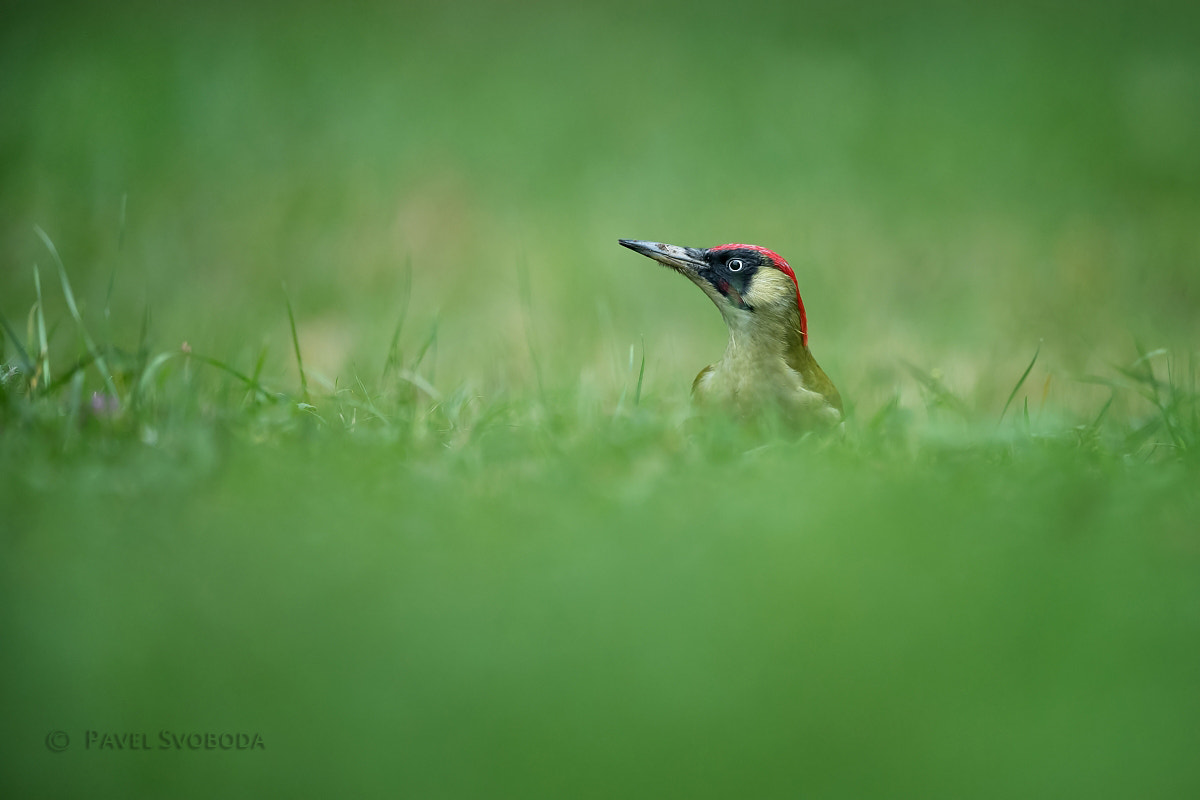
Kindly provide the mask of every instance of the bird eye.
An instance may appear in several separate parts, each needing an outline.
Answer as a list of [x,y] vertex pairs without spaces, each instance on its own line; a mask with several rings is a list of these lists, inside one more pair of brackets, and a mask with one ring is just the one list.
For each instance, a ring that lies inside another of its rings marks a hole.
[[727,264],[728,269],[733,272],[737,272],[742,270],[744,266],[744,262],[740,259],[731,259]]

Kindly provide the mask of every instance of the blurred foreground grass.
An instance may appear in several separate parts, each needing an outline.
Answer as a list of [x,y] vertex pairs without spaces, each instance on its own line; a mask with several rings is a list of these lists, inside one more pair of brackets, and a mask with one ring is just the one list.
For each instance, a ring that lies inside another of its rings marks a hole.
[[[389,5],[193,8],[15,5],[0,32],[0,310],[7,324],[0,356],[0,616],[5,796],[596,796],[1178,797],[1199,793],[1200,566],[1196,357],[1200,250],[1200,54],[1195,13],[1188,4],[1010,4],[1003,13],[931,3],[741,6],[736,27],[726,5]],[[618,251],[619,235],[695,244],[757,240],[795,264],[811,317],[814,349],[851,404],[844,438],[776,441],[686,419],[689,379],[724,346],[718,316],[690,286]],[[268,746],[257,752],[87,751],[85,732],[259,732]],[[45,748],[51,730],[70,733],[67,753]]]
[[[665,448],[659,432],[648,442],[602,438],[563,450],[537,436],[492,440],[491,452],[419,464],[390,448],[342,442],[235,448],[212,475],[188,485],[144,491],[143,459],[74,466],[33,497],[7,474],[2,497],[9,516],[4,562],[5,746],[21,766],[7,777],[14,796],[161,794],[189,797],[338,794],[455,797],[667,796],[1178,797],[1200,789],[1195,763],[1199,610],[1194,469],[1084,464],[1065,452],[999,464],[960,454],[918,464],[858,460],[837,449],[783,446],[728,457]],[[81,749],[84,729],[146,733],[155,747],[159,730],[261,732],[267,749],[253,752],[89,752]],[[72,749],[49,754],[41,740],[53,728],[70,732]],[[96,490],[124,472],[122,493]]]

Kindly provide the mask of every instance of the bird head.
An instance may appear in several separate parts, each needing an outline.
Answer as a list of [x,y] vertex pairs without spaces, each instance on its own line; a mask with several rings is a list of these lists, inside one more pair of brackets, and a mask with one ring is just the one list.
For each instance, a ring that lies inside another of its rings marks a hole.
[[776,253],[761,246],[736,243],[701,249],[654,242],[621,239],[620,244],[657,261],[685,275],[711,298],[731,327],[751,324],[756,315],[767,314],[777,319],[797,312],[802,345],[807,346],[807,327],[805,311],[794,272],[788,263]]

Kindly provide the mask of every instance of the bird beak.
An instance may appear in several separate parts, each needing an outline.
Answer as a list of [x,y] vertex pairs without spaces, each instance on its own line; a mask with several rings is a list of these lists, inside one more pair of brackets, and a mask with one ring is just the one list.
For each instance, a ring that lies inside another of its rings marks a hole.
[[753,311],[739,292],[726,280],[715,275],[713,269],[706,260],[707,251],[702,249],[645,241],[620,239],[620,244],[665,265],[684,275],[709,296],[724,314],[731,313],[735,309]]
[[619,244],[690,276],[695,277],[707,264],[704,258],[704,251],[700,249],[647,241],[620,239]]

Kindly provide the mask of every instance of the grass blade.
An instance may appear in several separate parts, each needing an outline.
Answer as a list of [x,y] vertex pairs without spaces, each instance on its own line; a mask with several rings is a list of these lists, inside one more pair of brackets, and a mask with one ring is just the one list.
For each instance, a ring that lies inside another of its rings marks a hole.
[[642,338],[642,348],[641,361],[635,393],[634,402],[635,406],[639,405],[643,383],[645,367],[645,348],[644,335]]
[[545,394],[541,368],[537,353],[533,323],[531,290],[528,272],[528,266],[523,258],[518,262],[518,289],[523,311],[527,344],[537,384],[539,397],[544,405],[545,402]]
[[931,395],[934,403],[930,408],[943,407],[952,411],[964,419],[968,419],[970,415],[967,405],[951,391],[947,388],[935,372],[927,373],[910,362],[901,361],[910,373]]
[[307,404],[310,400],[306,376],[301,354],[301,350],[296,327],[293,310],[285,287],[283,288],[284,296],[294,349],[300,377],[301,390],[303,402]]
[[391,425],[390,421],[377,407],[356,370],[354,376],[356,383],[366,405],[367,410],[386,425]]
[[148,344],[151,320],[151,313],[148,301],[145,306],[141,325],[139,333],[138,354],[148,354]]
[[38,340],[38,357],[41,373],[39,383],[44,386],[51,383],[51,377],[49,355],[44,312],[44,303],[41,286],[39,269],[35,262],[33,270],[36,300],[35,313],[36,329]]
[[424,342],[418,352],[411,370],[413,372],[420,367],[427,353],[432,349],[436,349],[436,344],[438,336],[438,330],[440,322],[439,318],[435,317],[429,334]]
[[106,293],[104,308],[104,316],[106,323],[111,320],[111,302],[115,285],[116,268],[114,267],[110,273],[110,278]]
[[405,369],[397,372],[397,377],[415,387],[424,393],[436,402],[442,401],[442,394],[425,379],[419,375],[409,370]]
[[1114,391],[1091,423],[1086,427],[1089,432],[1094,433],[1098,431],[1103,421],[1108,413],[1116,398],[1116,392]]
[[93,353],[85,353],[72,366],[59,376],[51,383],[46,384],[44,392],[50,395],[56,394],[59,390],[73,379],[75,375],[85,370],[94,363],[95,359]]
[[118,255],[122,250],[125,237],[126,227],[128,192],[122,194],[119,213],[119,221],[117,247]]
[[260,350],[259,354],[256,360],[254,370],[252,375],[252,379],[257,382],[260,378],[263,370],[265,366],[265,362],[268,355],[268,348],[264,345]]
[[391,338],[382,373],[382,379],[385,380],[392,369],[398,367],[400,363],[399,342],[403,328],[406,322],[411,300],[412,270],[412,263],[411,256],[406,258],[405,263],[401,310]]
[[1200,439],[1200,395],[1197,391],[1197,374],[1195,353],[1189,353],[1189,366],[1190,378],[1188,386],[1189,396],[1189,401],[1191,405],[1191,429],[1193,441]]
[[152,381],[161,367],[170,359],[185,355],[183,352],[164,352],[154,356],[142,371],[137,386],[137,396],[139,399],[145,397],[147,391]]
[[95,364],[100,373],[109,395],[115,399],[120,399],[106,361],[88,332],[80,314],[63,262],[56,248],[50,238],[40,226],[34,225],[34,231],[41,239],[53,257],[58,267],[64,294],[70,313],[75,320],[88,351],[92,356]]
[[[622,389],[616,405],[615,415],[620,416],[624,411],[626,398],[628,393],[628,380],[622,381]],[[632,371],[634,360],[635,346],[630,344],[627,365],[625,369],[626,374]]]
[[16,350],[17,356],[20,362],[22,370],[26,376],[32,377],[35,368],[33,363],[19,339],[7,320],[3,315],[0,315],[0,326],[2,326],[8,339],[13,345]]
[[877,411],[873,414],[866,426],[866,430],[876,435],[883,431],[902,413],[900,407],[900,397],[898,393],[892,395],[890,399]]
[[265,399],[274,399],[281,396],[276,393],[271,392],[255,380],[218,359],[193,352],[186,354],[191,358],[219,369],[225,372],[241,382],[249,388],[259,393]]
[[[1040,352],[1041,342],[1039,342],[1034,355],[1024,372],[1010,393],[997,423],[997,426],[999,426],[1013,400],[1028,377],[1039,356]],[[1028,419],[1028,407],[1026,401],[1026,419]]]

